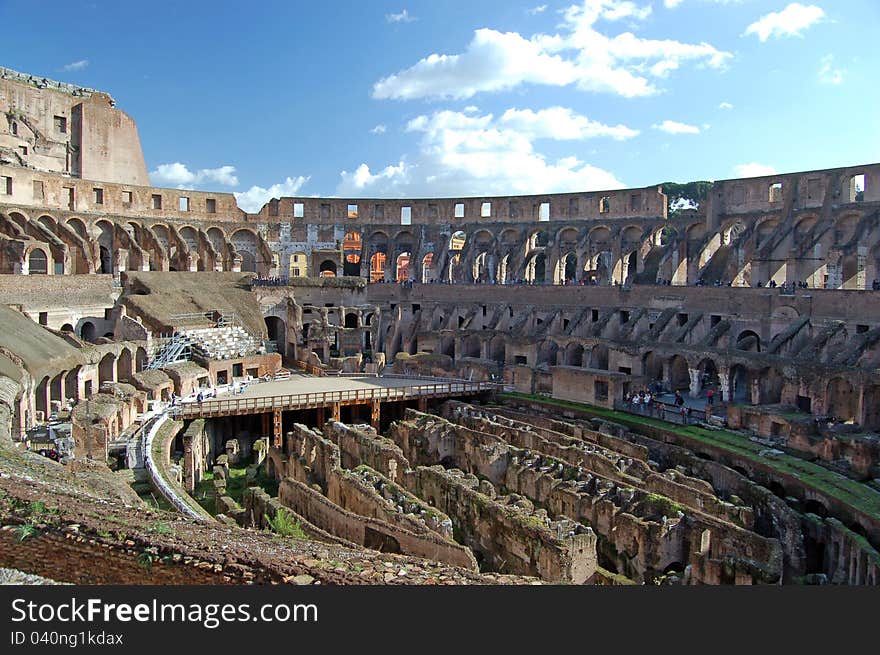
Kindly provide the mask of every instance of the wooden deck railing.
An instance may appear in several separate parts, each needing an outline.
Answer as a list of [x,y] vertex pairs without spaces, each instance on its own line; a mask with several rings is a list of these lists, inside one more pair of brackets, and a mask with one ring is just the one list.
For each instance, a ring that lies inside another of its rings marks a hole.
[[186,418],[238,415],[270,412],[276,410],[289,410],[328,407],[335,403],[352,404],[364,404],[377,401],[381,402],[406,400],[414,398],[462,395],[485,392],[494,389],[497,385],[485,382],[457,382],[412,385],[399,387],[378,387],[363,389],[356,389],[242,398],[231,397],[207,401],[185,403],[172,408],[169,413],[176,418]]

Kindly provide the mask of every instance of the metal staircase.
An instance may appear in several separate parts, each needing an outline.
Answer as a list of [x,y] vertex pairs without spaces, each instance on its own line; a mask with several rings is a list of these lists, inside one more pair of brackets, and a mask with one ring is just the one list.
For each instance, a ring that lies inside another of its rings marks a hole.
[[173,363],[181,361],[187,361],[191,360],[192,354],[191,347],[193,342],[189,337],[181,333],[176,333],[172,335],[173,336],[156,339],[156,349],[146,368],[151,370],[158,369]]

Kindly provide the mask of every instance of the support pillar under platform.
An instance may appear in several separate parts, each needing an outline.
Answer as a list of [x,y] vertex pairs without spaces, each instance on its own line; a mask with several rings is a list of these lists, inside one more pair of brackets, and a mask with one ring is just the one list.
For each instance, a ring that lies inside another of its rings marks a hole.
[[380,429],[381,412],[380,414],[381,402],[379,401],[373,401],[370,403],[371,413],[371,426],[379,432]]
[[274,410],[272,415],[273,427],[273,436],[272,445],[277,448],[281,448],[283,444],[282,423],[282,410]]

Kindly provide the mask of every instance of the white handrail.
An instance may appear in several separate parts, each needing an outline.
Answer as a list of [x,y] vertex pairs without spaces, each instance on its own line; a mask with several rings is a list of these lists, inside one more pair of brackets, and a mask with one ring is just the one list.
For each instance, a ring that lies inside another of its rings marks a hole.
[[151,419],[152,422],[145,434],[145,464],[151,479],[165,499],[183,514],[200,522],[210,522],[207,518],[195,510],[183,499],[177,493],[164,477],[152,457],[152,447],[153,441],[160,428],[170,419],[166,411]]

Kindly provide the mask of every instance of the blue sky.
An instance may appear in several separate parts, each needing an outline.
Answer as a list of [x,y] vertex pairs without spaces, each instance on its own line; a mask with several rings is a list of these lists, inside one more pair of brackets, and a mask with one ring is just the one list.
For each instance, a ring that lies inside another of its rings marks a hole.
[[39,0],[0,0],[0,24],[5,25],[2,66],[109,91],[136,122],[153,184],[236,192],[243,207],[253,212],[270,197],[283,195],[406,196],[492,195],[586,190],[834,167],[880,161],[880,88],[875,79],[880,66],[880,3],[875,0],[572,0],[568,2],[499,0],[271,2],[43,2]]

